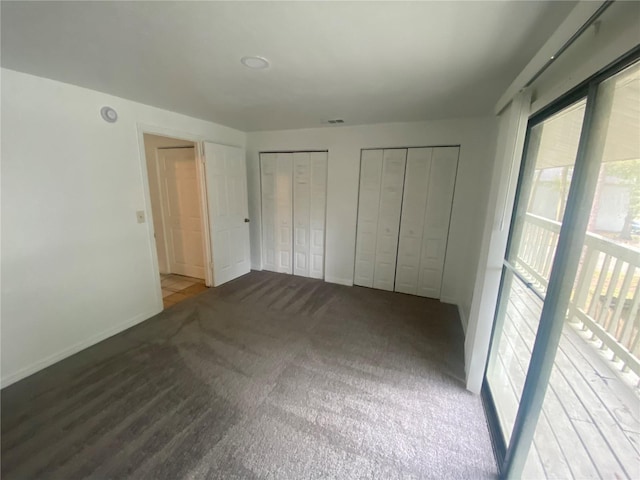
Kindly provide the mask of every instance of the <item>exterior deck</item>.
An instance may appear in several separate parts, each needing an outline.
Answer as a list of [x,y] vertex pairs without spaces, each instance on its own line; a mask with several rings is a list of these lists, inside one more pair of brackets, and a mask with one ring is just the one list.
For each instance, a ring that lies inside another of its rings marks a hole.
[[[635,372],[625,372],[620,360],[613,362],[611,351],[602,349],[602,342],[589,331],[582,330],[583,325],[566,321],[542,411],[524,473],[523,478],[640,478],[640,399]],[[494,385],[494,396],[500,395],[502,422],[511,426],[515,419],[543,302],[518,280],[514,278],[506,311],[503,334],[496,366],[496,378],[505,379],[501,385]]]

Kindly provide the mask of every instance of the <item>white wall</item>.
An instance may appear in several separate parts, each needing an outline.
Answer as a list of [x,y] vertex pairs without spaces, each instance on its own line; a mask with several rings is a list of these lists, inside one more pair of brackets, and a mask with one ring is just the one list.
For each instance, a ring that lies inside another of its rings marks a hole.
[[360,156],[361,148],[451,145],[461,144],[458,176],[456,186],[442,292],[443,301],[459,304],[465,320],[469,312],[478,257],[492,165],[497,126],[494,118],[472,118],[425,122],[384,124],[348,127],[336,127],[249,133],[247,139],[249,202],[251,220],[252,269],[261,269],[259,152],[266,151],[311,150],[328,150],[328,172],[325,277],[326,281],[348,285],[353,283]]
[[624,54],[640,45],[640,2],[618,1],[609,6],[595,24],[590,27],[531,85],[533,94],[532,113],[536,112],[617,59]]
[[[152,211],[152,218],[155,234],[155,241],[160,273],[170,273],[166,241],[164,233],[164,221],[162,213],[160,187],[160,182],[158,170],[157,149],[161,147],[170,147],[193,146],[197,148],[193,142],[181,140],[149,134],[144,134],[144,144],[146,164],[149,181],[150,207]],[[194,151],[194,162],[195,160],[195,149]]]
[[474,393],[480,393],[492,331],[494,315],[501,278],[504,255],[508,237],[511,215],[526,131],[530,102],[530,91],[519,93],[500,115],[496,156],[493,171],[478,263],[467,333],[465,340],[465,370],[467,377],[467,388]]
[[[465,365],[467,376],[467,388],[476,393],[480,391],[486,363],[509,227],[499,229],[502,218],[506,217],[508,223],[515,196],[515,189],[511,187],[507,196],[502,196],[509,188],[508,183],[516,180],[503,173],[509,164],[519,169],[522,148],[516,136],[523,134],[524,126],[519,126],[518,114],[504,112],[501,138],[498,142],[498,152],[490,201],[486,215],[485,228],[467,337],[465,341]],[[640,30],[638,26],[638,16],[640,9],[638,2],[614,2],[604,13],[597,23],[588,28],[530,87],[528,93],[534,95],[530,110],[533,114],[614,61],[640,43]],[[525,73],[534,74],[547,60],[549,51],[554,52],[571,37],[586,18],[584,12],[594,7],[580,2],[553,36],[556,46],[545,45],[534,58],[540,64],[526,67],[518,77],[524,86],[531,77],[525,78]],[[515,81],[498,104],[507,104],[519,89]],[[573,30],[566,29],[572,25]]]
[[[3,386],[13,382],[159,312],[162,306],[150,217],[144,150],[138,128],[140,124],[151,126],[159,133],[192,140],[196,138],[243,147],[247,136],[236,130],[60,82],[2,69],[2,251],[1,374]],[[119,112],[117,124],[108,124],[99,117],[99,108],[109,104]],[[137,224],[136,210],[146,210],[148,223]]]

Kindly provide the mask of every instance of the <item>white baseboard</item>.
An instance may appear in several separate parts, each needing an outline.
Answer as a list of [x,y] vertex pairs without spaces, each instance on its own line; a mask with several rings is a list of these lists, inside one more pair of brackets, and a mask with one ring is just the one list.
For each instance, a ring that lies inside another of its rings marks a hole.
[[353,286],[353,279],[341,279],[336,277],[326,276],[325,275],[324,281],[330,283],[338,284],[348,286]]
[[455,299],[451,297],[441,297],[440,300],[441,302],[453,305],[457,308],[461,323],[465,336],[466,336],[467,327],[468,321],[465,314],[461,304]]
[[447,297],[445,296],[440,298],[440,302],[454,305],[458,306],[458,301],[452,297]]
[[258,271],[262,271],[262,267],[261,265],[257,265],[251,264],[251,270]]
[[68,357],[100,342],[129,328],[148,319],[162,311],[162,306],[160,309],[140,314],[129,320],[121,323],[100,333],[47,357],[8,375],[0,379],[0,388],[4,388]]
[[461,305],[457,304],[458,311],[463,330],[466,338],[467,329],[468,325],[468,320]]

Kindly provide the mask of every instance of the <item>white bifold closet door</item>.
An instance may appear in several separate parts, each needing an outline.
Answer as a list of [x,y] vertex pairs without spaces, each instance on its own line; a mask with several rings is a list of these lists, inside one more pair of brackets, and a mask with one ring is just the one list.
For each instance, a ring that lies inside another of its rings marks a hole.
[[362,150],[361,162],[357,224],[356,253],[354,279],[354,284],[373,288],[377,236],[381,178],[382,174],[383,150]]
[[433,149],[429,148],[415,148],[408,151],[403,200],[403,207],[399,237],[398,255],[396,273],[395,291],[417,295],[417,288],[420,271],[423,233]]
[[283,273],[292,273],[293,238],[292,223],[293,210],[292,177],[293,153],[277,153],[272,154],[261,154],[262,200],[263,260],[263,269]]
[[324,254],[327,156],[327,152],[299,152],[294,154],[293,169],[293,198],[294,248],[293,253],[294,275],[323,279],[324,273]]
[[433,149],[425,215],[420,264],[420,271],[417,288],[417,295],[434,298],[440,298],[445,258],[447,246],[454,191],[458,165],[459,147],[442,147]]
[[402,197],[407,149],[389,149],[387,150],[363,150],[361,161],[361,174],[356,247],[356,263],[354,284],[392,291],[394,287],[400,218],[402,203]]
[[325,221],[327,169],[327,152],[298,152],[288,153],[261,154],[263,249],[263,269],[321,279],[324,278]]
[[459,151],[459,147],[436,147],[387,150],[366,150],[362,153],[354,283],[358,285],[435,298],[439,298],[440,294]]
[[457,167],[459,147],[409,148],[400,232],[395,291],[433,298],[440,298],[442,280]]

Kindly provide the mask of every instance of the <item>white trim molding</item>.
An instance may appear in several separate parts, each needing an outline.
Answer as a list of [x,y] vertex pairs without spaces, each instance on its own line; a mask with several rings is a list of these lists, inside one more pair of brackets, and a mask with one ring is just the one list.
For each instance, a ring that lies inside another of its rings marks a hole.
[[335,277],[329,276],[325,276],[324,281],[328,283],[332,283],[351,287],[352,285],[353,287],[353,279],[343,279]]
[[0,388],[4,388],[10,385],[52,365],[85,349],[91,347],[104,340],[120,333],[162,312],[163,308],[161,304],[160,307],[148,312],[137,315],[133,318],[112,327],[96,335],[90,337],[69,347],[7,375],[0,380]]
[[464,312],[464,310],[461,304],[457,304],[457,308],[464,334],[466,336],[467,331],[468,327],[468,320]]

